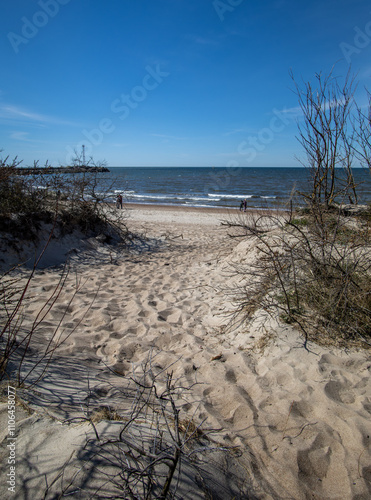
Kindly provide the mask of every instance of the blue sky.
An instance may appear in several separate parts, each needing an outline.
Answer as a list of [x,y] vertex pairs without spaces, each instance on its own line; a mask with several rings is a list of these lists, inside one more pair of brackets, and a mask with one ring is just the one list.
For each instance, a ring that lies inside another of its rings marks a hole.
[[27,165],[48,160],[54,165],[69,164],[73,150],[85,145],[87,153],[114,166],[301,166],[295,157],[302,152],[297,141],[297,101],[289,74],[291,68],[297,80],[313,80],[316,72],[328,73],[336,62],[336,75],[345,76],[350,65],[359,82],[358,95],[361,104],[366,102],[364,87],[371,89],[371,3],[365,0],[317,0],[305,2],[290,0],[14,0],[1,3],[0,53],[2,74],[0,82],[0,147],[3,155],[18,156]]

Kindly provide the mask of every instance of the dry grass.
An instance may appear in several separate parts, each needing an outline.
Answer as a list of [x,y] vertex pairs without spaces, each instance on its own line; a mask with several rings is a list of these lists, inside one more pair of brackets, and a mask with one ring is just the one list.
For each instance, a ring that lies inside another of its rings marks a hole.
[[101,407],[94,409],[90,418],[90,421],[95,424],[96,424],[104,420],[115,421],[122,421],[124,420],[122,416],[115,410],[113,410],[110,408],[106,406],[101,406]]

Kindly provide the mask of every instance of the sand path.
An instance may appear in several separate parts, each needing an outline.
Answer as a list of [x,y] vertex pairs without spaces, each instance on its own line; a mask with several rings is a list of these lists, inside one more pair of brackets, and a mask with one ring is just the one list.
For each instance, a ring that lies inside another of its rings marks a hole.
[[[122,375],[130,374],[133,366],[153,356],[153,369],[161,372],[171,366],[175,376],[184,385],[193,387],[182,410],[197,423],[204,421],[203,426],[219,444],[238,447],[240,465],[244,471],[249,489],[259,498],[328,499],[365,499],[371,497],[371,387],[370,383],[371,361],[367,352],[354,350],[347,352],[310,345],[310,351],[305,350],[299,334],[289,326],[268,320],[262,330],[257,322],[232,329],[226,328],[231,305],[225,293],[229,270],[228,261],[232,258],[246,258],[246,246],[228,238],[218,222],[226,215],[216,212],[201,212],[129,207],[131,229],[143,232],[161,243],[156,249],[117,254],[107,253],[105,261],[95,265],[77,257],[77,276],[69,279],[63,292],[62,304],[54,308],[43,326],[42,334],[47,338],[62,315],[63,304],[79,282],[83,285],[70,307],[65,330],[77,328],[60,350],[33,403],[43,405],[46,413],[60,420],[78,415],[89,388],[97,405],[115,405],[119,381],[113,381],[111,372],[107,373],[106,366]],[[55,278],[56,271],[44,270],[38,274],[32,289],[32,301],[25,316],[36,314]]]

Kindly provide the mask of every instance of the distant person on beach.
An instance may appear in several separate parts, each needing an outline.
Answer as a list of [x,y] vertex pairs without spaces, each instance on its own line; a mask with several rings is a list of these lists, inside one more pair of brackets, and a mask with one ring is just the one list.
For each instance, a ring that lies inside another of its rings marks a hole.
[[243,210],[244,206],[244,200],[241,200],[240,204],[240,208],[239,208],[241,212]]
[[116,203],[116,207],[122,209],[123,199],[122,200],[122,196],[120,193],[117,197]]
[[245,211],[246,213],[247,207],[247,199],[245,198],[243,202],[244,213]]

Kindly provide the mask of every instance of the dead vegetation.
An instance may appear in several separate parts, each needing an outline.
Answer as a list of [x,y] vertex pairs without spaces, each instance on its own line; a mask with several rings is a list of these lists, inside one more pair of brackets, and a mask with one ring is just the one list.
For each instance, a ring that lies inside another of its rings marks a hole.
[[313,88],[309,82],[302,87],[294,84],[304,118],[299,127],[299,140],[305,150],[308,169],[308,190],[296,194],[296,209],[293,202],[281,212],[263,212],[256,214],[245,214],[224,223],[231,228],[231,236],[253,240],[249,247],[256,252],[256,259],[246,264],[241,261],[232,264],[233,272],[239,279],[239,289],[235,291],[235,318],[241,315],[248,320],[259,308],[271,314],[278,314],[282,320],[297,326],[304,336],[306,346],[309,339],[319,343],[334,343],[341,346],[358,345],[371,346],[371,243],[370,208],[366,206],[355,210],[346,209],[345,201],[357,207],[357,189],[352,172],[353,158],[363,159],[365,167],[369,167],[370,128],[366,126],[366,116],[359,112],[359,120],[354,121],[352,113],[354,90],[354,80],[347,76],[342,86],[332,72],[328,76],[316,75],[317,87]]
[[114,374],[121,382],[118,390],[116,381],[115,408],[95,407],[88,397],[82,416],[69,419],[68,424],[89,423],[93,431],[83,447],[64,466],[55,477],[46,477],[45,499],[57,493],[62,496],[75,495],[81,498],[121,498],[136,499],[197,498],[252,498],[251,487],[238,464],[239,450],[235,447],[224,446],[213,440],[213,430],[203,429],[203,422],[196,424],[194,419],[185,416],[190,400],[192,387],[182,379],[175,379],[171,365],[161,370],[156,363],[156,355],[151,352],[144,362],[133,366],[133,371],[125,376]]
[[330,214],[322,219],[323,226],[317,227],[314,219],[307,214],[304,220],[296,215],[289,213],[279,217],[275,215],[267,216],[274,225],[274,229],[259,232],[259,217],[255,221],[258,229],[250,229],[254,216],[251,215],[248,224],[240,226],[246,238],[249,234],[258,257],[252,263],[244,264],[243,261],[233,263],[233,271],[241,278],[239,290],[235,296],[236,314],[242,315],[248,320],[259,308],[271,314],[278,313],[283,321],[295,325],[303,332],[306,343],[309,339],[321,343],[334,343],[343,346],[358,343],[369,345],[371,340],[371,227],[367,220],[351,218],[344,218],[338,214]]
[[[45,174],[29,175],[17,175],[17,168],[21,163],[16,157],[12,160],[6,157],[0,160],[0,230],[5,233],[20,237],[24,240],[35,240],[42,224],[53,225],[55,230],[63,234],[67,234],[78,229],[88,236],[101,234],[105,234],[107,239],[114,241],[124,241],[129,240],[131,236],[126,224],[127,214],[125,210],[117,210],[109,195],[112,191],[114,186],[105,173],[93,170],[81,173],[61,174],[50,174],[48,163],[37,172],[45,170]],[[97,164],[92,161],[91,165],[102,166]]]

